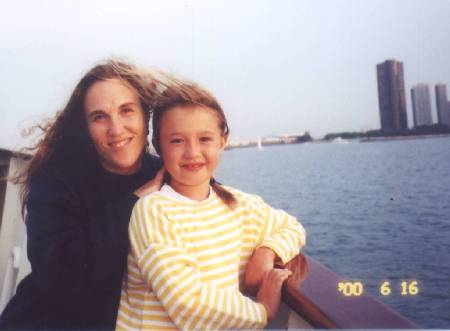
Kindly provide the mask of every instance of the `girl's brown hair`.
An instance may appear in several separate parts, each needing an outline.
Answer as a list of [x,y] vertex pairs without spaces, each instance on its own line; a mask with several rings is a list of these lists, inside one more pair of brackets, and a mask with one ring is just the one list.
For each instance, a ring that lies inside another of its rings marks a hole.
[[[161,121],[164,114],[175,107],[184,107],[188,108],[196,106],[204,107],[214,111],[218,118],[219,122],[219,127],[223,136],[228,137],[229,129],[225,115],[218,101],[211,93],[194,83],[181,81],[177,79],[169,77],[164,90],[155,107],[152,119],[152,143],[158,154],[162,157],[160,141]],[[230,207],[234,207],[236,203],[236,198],[213,178],[210,179],[210,184],[214,191],[225,204]],[[165,178],[166,182],[170,180],[168,174]]]
[[135,89],[138,94],[144,114],[148,135],[148,125],[158,92],[156,80],[148,73],[144,73],[132,65],[127,63],[115,60],[109,60],[104,63],[95,66],[84,75],[76,86],[64,108],[58,112],[53,120],[43,125],[36,125],[32,129],[41,129],[43,137],[35,146],[25,149],[26,152],[35,152],[27,166],[12,181],[17,184],[22,184],[21,196],[22,214],[24,213],[30,191],[31,182],[36,175],[52,161],[72,157],[82,161],[91,161],[97,159],[97,153],[88,132],[84,111],[84,104],[86,93],[96,82],[111,79],[119,79]]

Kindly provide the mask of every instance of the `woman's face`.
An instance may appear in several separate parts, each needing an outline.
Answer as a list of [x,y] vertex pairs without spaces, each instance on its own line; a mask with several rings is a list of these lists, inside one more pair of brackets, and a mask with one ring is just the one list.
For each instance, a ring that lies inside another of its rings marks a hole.
[[160,124],[160,144],[162,156],[166,170],[170,173],[171,177],[170,185],[178,192],[186,196],[196,199],[209,191],[209,183],[214,171],[219,163],[220,156],[226,144],[226,138],[220,130],[218,117],[213,110],[205,107],[176,107],[169,110],[163,114]]
[[137,92],[129,85],[118,79],[108,79],[110,80],[99,81],[95,83],[88,89],[84,102],[85,117],[89,134],[95,146],[101,165],[107,170],[113,173],[120,174],[132,174],[138,171],[141,165],[141,156],[146,143],[146,128],[144,115]]

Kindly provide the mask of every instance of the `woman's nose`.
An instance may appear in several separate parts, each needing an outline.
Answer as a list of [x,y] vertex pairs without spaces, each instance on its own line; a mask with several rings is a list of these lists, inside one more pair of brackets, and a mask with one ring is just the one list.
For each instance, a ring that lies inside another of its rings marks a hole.
[[117,117],[111,117],[110,122],[108,128],[108,132],[109,134],[114,136],[119,135],[121,134],[124,128],[124,126],[121,119]]

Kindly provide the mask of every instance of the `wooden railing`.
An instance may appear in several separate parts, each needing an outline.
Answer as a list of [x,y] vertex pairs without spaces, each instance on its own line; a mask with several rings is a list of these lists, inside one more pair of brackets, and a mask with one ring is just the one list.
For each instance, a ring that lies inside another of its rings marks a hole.
[[359,329],[405,329],[418,328],[415,324],[388,306],[367,294],[346,297],[338,291],[338,284],[341,279],[332,271],[310,257],[301,254],[286,265],[293,272],[293,276],[283,285],[283,301],[293,310],[315,328]]

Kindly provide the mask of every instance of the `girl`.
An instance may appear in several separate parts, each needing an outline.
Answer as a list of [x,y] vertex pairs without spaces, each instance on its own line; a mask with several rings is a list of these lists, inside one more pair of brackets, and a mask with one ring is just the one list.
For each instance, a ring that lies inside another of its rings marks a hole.
[[[212,178],[226,143],[229,131],[223,111],[214,97],[204,90],[193,84],[177,82],[168,86],[153,115],[153,145],[162,158],[167,173],[166,184],[157,192],[140,199],[133,209],[129,230],[131,249],[128,258],[128,271],[123,284],[120,306],[116,329],[174,330],[179,329],[246,329],[263,328],[269,319],[274,317],[278,308],[282,283],[290,274],[290,270],[274,269],[274,262],[278,259],[284,264],[298,254],[305,241],[305,232],[298,221],[283,211],[272,209],[258,197],[219,184]],[[240,283],[257,290],[256,302],[243,295],[238,287]]]

